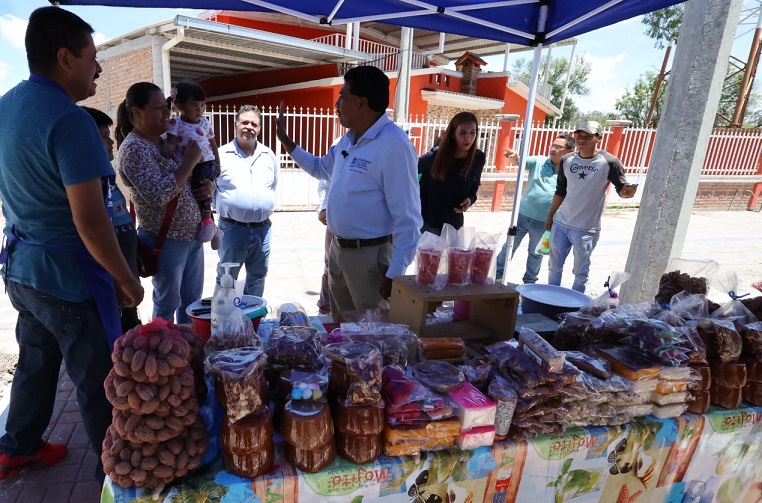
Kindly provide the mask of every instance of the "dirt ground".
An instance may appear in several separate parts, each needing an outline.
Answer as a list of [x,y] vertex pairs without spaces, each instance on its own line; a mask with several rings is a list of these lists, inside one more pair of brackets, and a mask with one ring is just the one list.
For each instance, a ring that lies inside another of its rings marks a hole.
[[12,381],[17,363],[18,355],[5,353],[0,352],[0,398],[2,398],[5,392],[10,389],[10,385]]

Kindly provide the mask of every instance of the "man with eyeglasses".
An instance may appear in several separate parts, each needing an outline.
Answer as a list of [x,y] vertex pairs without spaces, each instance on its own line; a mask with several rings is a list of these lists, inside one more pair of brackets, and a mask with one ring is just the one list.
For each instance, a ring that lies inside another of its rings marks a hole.
[[623,166],[619,159],[605,151],[598,149],[597,145],[600,140],[600,124],[595,121],[586,121],[573,132],[578,151],[564,156],[557,180],[557,186],[545,224],[545,229],[550,230],[549,285],[560,285],[565,259],[573,248],[574,265],[573,272],[575,278],[572,289],[584,293],[588,279],[591,257],[599,237],[602,213],[604,208],[607,185],[612,182],[620,198],[632,198],[636,192],[638,184],[627,184]]
[[[529,234],[528,254],[526,268],[522,281],[526,284],[532,284],[537,282],[542,262],[544,256],[535,251],[545,231],[545,223],[557,185],[557,175],[563,156],[574,151],[575,145],[574,138],[568,134],[561,134],[550,144],[549,157],[541,156],[532,156],[527,158],[525,164],[528,177],[525,193],[521,201],[517,225],[517,233],[513,242],[512,256],[514,255],[524,237]],[[503,276],[507,251],[507,241],[497,257],[496,275],[499,279]],[[520,162],[517,152],[509,149],[505,151],[505,156],[514,166]]]
[[[279,165],[274,152],[257,140],[261,130],[261,114],[257,106],[245,105],[237,112],[235,126],[236,135],[233,140],[219,148],[221,173],[217,180],[217,190],[215,196],[215,207],[219,215],[219,228],[223,233],[222,245],[219,250],[220,264],[230,262],[246,266],[246,280],[244,291],[246,295],[262,296],[269,262],[271,235],[271,223],[269,217],[273,214],[275,203],[275,192],[279,175]],[[217,285],[224,271],[218,263],[217,272]],[[230,269],[230,273],[234,278],[238,277],[240,267]]]
[[348,131],[321,157],[315,156],[298,146],[288,135],[281,105],[277,126],[277,135],[286,150],[298,165],[313,177],[330,182],[326,205],[327,225],[333,235],[329,255],[330,310],[337,316],[349,311],[372,309],[388,309],[393,278],[403,274],[413,259],[422,224],[419,188],[417,181],[417,154],[407,134],[390,120],[386,113],[389,102],[389,78],[379,69],[372,66],[358,66],[347,71],[335,105],[339,121]]

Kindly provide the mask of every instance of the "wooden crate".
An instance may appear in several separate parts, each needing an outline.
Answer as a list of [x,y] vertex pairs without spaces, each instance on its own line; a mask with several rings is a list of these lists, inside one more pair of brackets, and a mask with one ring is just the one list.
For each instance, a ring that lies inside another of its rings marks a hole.
[[[465,339],[486,339],[491,341],[510,340],[514,335],[519,296],[513,285],[492,284],[488,285],[468,285],[464,287],[449,285],[440,290],[418,285],[415,275],[395,277],[393,282],[389,316],[389,322],[408,325],[419,337],[459,337]],[[469,320],[452,322],[427,326],[425,322],[427,313],[433,311],[441,301],[458,300],[471,301]]]

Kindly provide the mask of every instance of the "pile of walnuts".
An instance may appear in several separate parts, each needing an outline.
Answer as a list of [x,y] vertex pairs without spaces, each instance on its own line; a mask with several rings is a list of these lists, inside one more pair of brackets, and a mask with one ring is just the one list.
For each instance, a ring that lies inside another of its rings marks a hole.
[[156,319],[150,324],[137,327],[127,332],[115,342],[112,356],[113,366],[104,384],[107,398],[113,405],[112,424],[104,441],[102,459],[105,473],[122,487],[139,486],[154,487],[182,476],[199,465],[208,443],[204,420],[198,415],[199,403],[196,393],[196,378],[190,362],[199,357],[193,353],[188,338],[194,344],[195,332]]
[[204,343],[191,326],[174,325],[172,329],[177,333],[188,343],[190,350],[189,362],[194,375],[196,393],[199,403],[203,403],[207,395],[207,388],[204,376],[204,369],[205,347]]
[[119,436],[112,424],[107,431],[103,446],[102,460],[105,473],[109,475],[113,481],[123,487],[139,486],[153,488],[183,476],[199,465],[208,443],[204,420],[200,417],[180,435],[167,441],[151,443],[130,442]]

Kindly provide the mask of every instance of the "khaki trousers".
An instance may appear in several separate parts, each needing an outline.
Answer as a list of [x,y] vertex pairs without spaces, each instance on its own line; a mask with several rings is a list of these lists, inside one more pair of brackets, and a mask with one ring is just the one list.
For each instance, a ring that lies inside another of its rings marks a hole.
[[351,249],[343,249],[339,247],[334,238],[331,242],[329,261],[329,278],[331,311],[335,314],[346,311],[373,309],[377,308],[384,309],[389,309],[389,302],[381,296],[379,290],[389,266],[393,243],[389,242],[380,245]]

